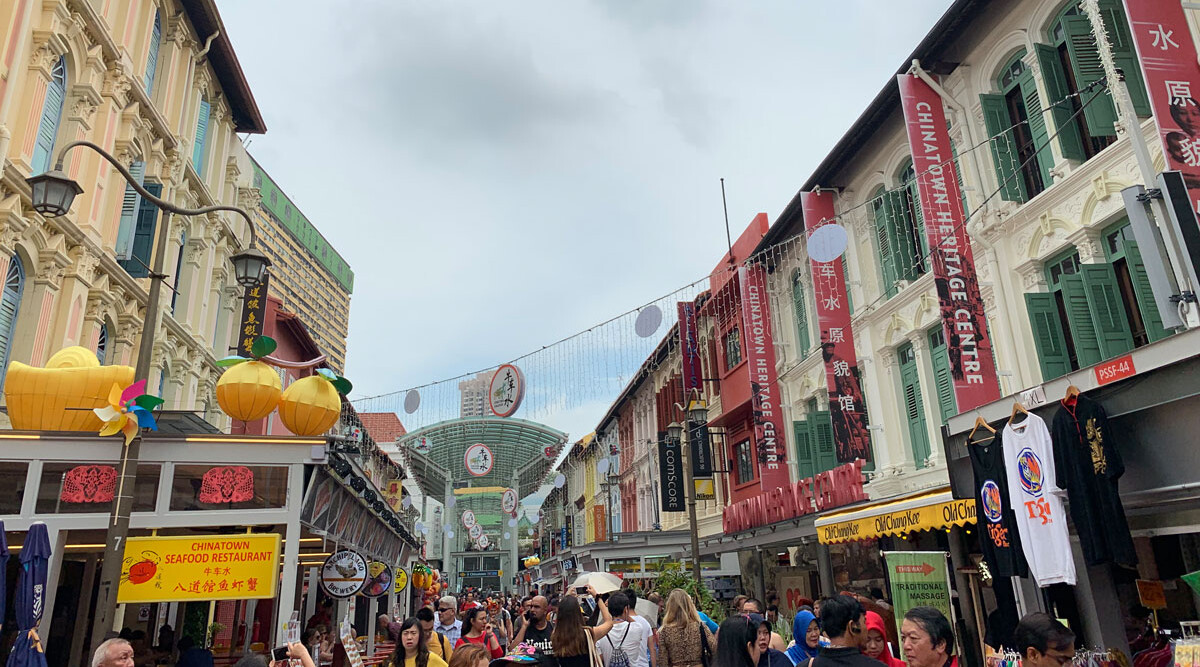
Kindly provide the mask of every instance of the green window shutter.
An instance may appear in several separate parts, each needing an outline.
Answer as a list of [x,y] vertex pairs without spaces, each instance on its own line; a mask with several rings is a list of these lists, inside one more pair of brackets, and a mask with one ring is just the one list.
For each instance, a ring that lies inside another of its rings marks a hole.
[[1043,382],[1065,375],[1072,370],[1056,299],[1053,293],[1025,293],[1025,299],[1038,356]]
[[[137,217],[137,222],[132,243],[131,258],[127,260],[121,260],[117,262],[133,277],[147,277],[149,273],[148,268],[151,264],[155,234],[159,213],[157,206],[145,199],[141,199]],[[152,195],[159,196],[162,188],[161,184],[149,183],[144,186]]]
[[1100,0],[1099,4],[1102,18],[1107,30],[1115,66],[1125,74],[1128,89],[1137,115],[1143,117],[1150,117],[1152,113],[1146,86],[1133,42],[1129,24],[1120,0]]
[[848,258],[844,255],[842,258],[843,279],[846,286],[847,312],[852,316],[854,312],[854,306],[852,296],[852,291],[850,285],[850,280],[848,272]]
[[[931,362],[939,407],[941,423],[945,423],[949,418],[957,414],[956,401],[947,348],[944,343],[931,348]],[[938,330],[934,333],[943,333]]]
[[959,188],[962,208],[962,212],[964,219],[969,216],[969,210],[962,172],[962,167],[958,155],[956,145],[952,140],[951,147],[953,166],[955,172],[957,184]]
[[1004,96],[993,94],[981,94],[980,98],[987,132],[1001,192],[1001,198],[1006,201],[1024,202],[1028,199],[1023,181],[1018,174],[1017,153],[1013,133],[1010,128],[1011,122]]
[[792,292],[796,321],[797,343],[797,358],[805,358],[811,346],[804,295],[804,287],[802,283],[802,274],[797,272],[793,279]]
[[1061,64],[1058,50],[1051,46],[1043,44],[1035,44],[1034,47],[1050,101],[1055,104],[1051,109],[1051,113],[1057,133],[1057,139],[1061,150],[1065,158],[1081,161],[1086,159],[1082,139],[1076,119],[1072,117],[1074,112],[1071,103],[1066,99],[1070,92],[1068,80]]
[[208,100],[201,100],[197,120],[197,126],[193,148],[192,163],[197,174],[201,174],[203,170],[207,136],[210,118],[211,106]]
[[[1061,19],[1066,35],[1066,43],[1077,87],[1081,90],[1095,81],[1105,77],[1103,67],[1097,50],[1089,21],[1086,16],[1066,16]],[[1106,89],[1097,88],[1081,94],[1080,102],[1083,106],[1083,115],[1090,134],[1094,136],[1115,136],[1117,116],[1111,95]],[[1093,96],[1097,97],[1089,103]]]
[[808,421],[793,421],[793,428],[796,447],[799,479],[811,477],[815,474],[815,469],[810,438],[810,425]]
[[1025,107],[1033,145],[1031,149],[1037,149],[1036,158],[1045,187],[1049,187],[1053,182],[1051,171],[1054,165],[1054,160],[1049,140],[1049,135],[1043,111],[1044,107],[1034,79],[1032,69],[1026,69],[1017,82]]
[[1080,273],[1086,293],[1092,320],[1100,348],[1102,360],[1112,358],[1133,350],[1134,346],[1124,302],[1111,264],[1081,264]]
[[909,210],[906,202],[904,189],[889,191],[887,201],[888,217],[888,234],[892,249],[898,279],[909,281],[914,280],[917,275],[915,264],[916,258],[916,250],[913,246],[909,237],[904,231],[904,226],[909,224]]
[[810,445],[816,473],[832,470],[837,464],[831,413],[827,411],[809,412],[807,418],[809,426]]
[[[123,199],[118,232],[115,248],[115,255],[117,260],[128,260],[131,256],[133,235],[135,230],[137,214],[140,207],[141,197],[133,187],[127,184]],[[144,184],[145,163],[139,160],[134,162],[130,168],[130,173],[138,184]]]
[[1172,333],[1163,327],[1148,276],[1138,248],[1135,242],[1125,241],[1124,247],[1127,266],[1137,300],[1137,305],[1143,319],[1148,337],[1151,342],[1167,337]]
[[144,88],[148,96],[152,93],[155,79],[162,32],[161,19],[161,13],[156,10],[152,31],[150,44],[144,76]]
[[913,202],[912,210],[915,216],[912,221],[911,219],[913,235],[917,238],[920,249],[921,265],[924,271],[929,271],[929,252],[928,243],[918,185],[915,181],[909,185],[909,192]]
[[904,418],[908,421],[910,444],[917,468],[924,467],[924,463],[930,456],[930,450],[917,366],[913,361],[901,364],[900,373]]
[[1078,365],[1084,367],[1098,363],[1104,358],[1093,321],[1088,296],[1082,275],[1078,274],[1062,275],[1060,283],[1069,329],[1069,333],[1074,344]]
[[51,78],[47,85],[34,148],[31,158],[31,172],[36,175],[50,170],[54,144],[62,117],[65,98],[66,69],[65,58],[60,56],[52,69]]
[[880,267],[883,293],[889,298],[896,295],[896,271],[892,245],[890,240],[887,210],[888,194],[880,193],[881,200],[880,205],[874,209],[877,249],[880,259]]

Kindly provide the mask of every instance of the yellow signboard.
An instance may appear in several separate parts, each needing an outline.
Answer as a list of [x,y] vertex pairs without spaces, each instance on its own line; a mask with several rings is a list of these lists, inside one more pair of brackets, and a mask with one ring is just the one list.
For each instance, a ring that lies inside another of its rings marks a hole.
[[714,479],[710,478],[693,479],[696,500],[716,500]]
[[964,500],[954,500],[913,508],[881,513],[876,515],[818,526],[818,538],[821,543],[827,544],[877,538],[881,536],[947,528],[951,526],[976,522],[976,507],[974,499]]
[[281,540],[279,534],[238,534],[188,537],[132,537],[127,539],[117,602],[122,603],[135,603],[265,598],[274,598],[277,591]]
[[397,567],[395,574],[395,592],[398,593],[402,592],[406,588],[408,581],[408,574],[403,568]]

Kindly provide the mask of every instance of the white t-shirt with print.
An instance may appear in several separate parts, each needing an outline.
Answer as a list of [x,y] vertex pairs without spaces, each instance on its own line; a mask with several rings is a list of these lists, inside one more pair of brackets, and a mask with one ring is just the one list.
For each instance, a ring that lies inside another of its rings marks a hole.
[[1029,414],[1014,427],[1011,423],[1005,426],[1002,435],[1003,452],[1011,504],[1014,510],[1021,539],[1021,545],[1029,565],[1030,573],[1041,588],[1057,583],[1076,584],[1076,573],[1062,498],[1063,491],[1057,487],[1052,439],[1045,423],[1038,415]]
[[631,622],[623,622],[616,623],[606,636],[597,642],[597,646],[601,653],[605,667],[609,666],[615,648],[619,647],[623,650],[633,667],[649,667],[649,660],[647,649],[647,636],[642,626],[635,621]]

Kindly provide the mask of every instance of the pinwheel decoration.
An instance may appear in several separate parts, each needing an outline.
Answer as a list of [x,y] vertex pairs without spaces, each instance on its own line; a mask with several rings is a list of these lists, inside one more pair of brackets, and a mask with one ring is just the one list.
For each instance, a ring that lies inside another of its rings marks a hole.
[[122,390],[119,384],[114,383],[108,397],[109,405],[92,410],[104,424],[98,435],[108,436],[123,432],[125,437],[125,444],[129,444],[140,428],[147,428],[157,431],[157,425],[151,411],[164,403],[163,399],[144,393],[147,382],[144,378]]

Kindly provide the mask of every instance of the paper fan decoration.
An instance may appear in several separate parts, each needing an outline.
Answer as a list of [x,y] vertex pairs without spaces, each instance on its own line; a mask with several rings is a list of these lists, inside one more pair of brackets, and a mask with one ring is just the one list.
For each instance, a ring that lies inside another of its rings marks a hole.
[[104,424],[98,435],[107,436],[124,433],[125,437],[125,445],[129,444],[140,428],[146,428],[157,431],[157,425],[151,411],[164,403],[163,399],[145,393],[147,381],[142,379],[122,390],[120,386],[114,383],[108,397],[109,406],[94,409],[93,411]]

